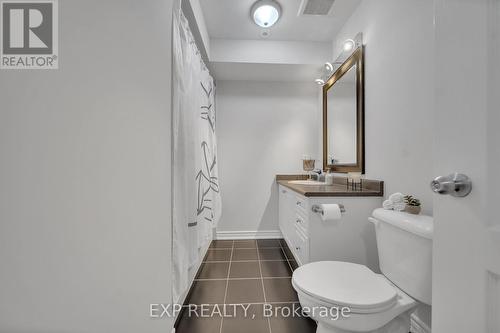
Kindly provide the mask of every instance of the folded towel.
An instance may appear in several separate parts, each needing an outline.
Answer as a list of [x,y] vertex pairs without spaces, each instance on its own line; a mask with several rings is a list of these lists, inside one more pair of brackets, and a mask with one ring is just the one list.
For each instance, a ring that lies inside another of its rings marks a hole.
[[394,208],[394,204],[389,200],[385,200],[383,203],[383,208],[387,210],[393,210]]
[[394,206],[394,210],[397,211],[404,211],[406,207],[406,204],[403,202],[399,203],[395,203]]
[[397,192],[389,196],[389,200],[393,203],[395,204],[399,203],[403,203],[404,201],[404,195],[401,193]]

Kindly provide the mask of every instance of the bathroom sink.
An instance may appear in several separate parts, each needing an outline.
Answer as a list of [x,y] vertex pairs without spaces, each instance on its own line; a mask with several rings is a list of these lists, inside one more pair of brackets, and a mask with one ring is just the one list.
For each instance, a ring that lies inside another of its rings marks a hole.
[[295,180],[293,181],[289,181],[290,184],[300,185],[311,186],[326,185],[324,184],[326,183],[313,180]]

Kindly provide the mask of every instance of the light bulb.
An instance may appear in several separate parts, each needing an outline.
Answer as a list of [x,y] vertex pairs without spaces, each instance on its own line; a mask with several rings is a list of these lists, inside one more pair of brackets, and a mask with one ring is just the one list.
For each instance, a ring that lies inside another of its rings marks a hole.
[[345,41],[343,45],[343,50],[347,52],[353,50],[356,44],[353,39],[349,39]]
[[325,70],[329,72],[332,72],[334,68],[332,64],[333,63],[327,62],[325,64]]
[[315,83],[319,85],[324,85],[325,83],[325,81],[321,78],[317,78],[316,80],[315,78]]

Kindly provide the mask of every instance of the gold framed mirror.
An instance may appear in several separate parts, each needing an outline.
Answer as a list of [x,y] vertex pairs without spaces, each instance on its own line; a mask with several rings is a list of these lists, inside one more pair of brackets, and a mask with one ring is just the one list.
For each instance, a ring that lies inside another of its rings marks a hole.
[[323,169],[341,173],[354,172],[365,172],[364,116],[364,51],[361,45],[352,54],[332,75],[323,87]]

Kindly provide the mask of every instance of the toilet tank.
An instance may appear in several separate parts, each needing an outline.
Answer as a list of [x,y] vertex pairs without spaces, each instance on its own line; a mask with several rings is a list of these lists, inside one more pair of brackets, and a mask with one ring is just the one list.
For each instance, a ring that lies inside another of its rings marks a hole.
[[431,306],[432,287],[432,252],[433,218],[429,216],[412,214],[379,208],[375,210],[369,220],[374,223],[375,227],[379,259],[381,272],[393,283],[406,293],[417,300]]

